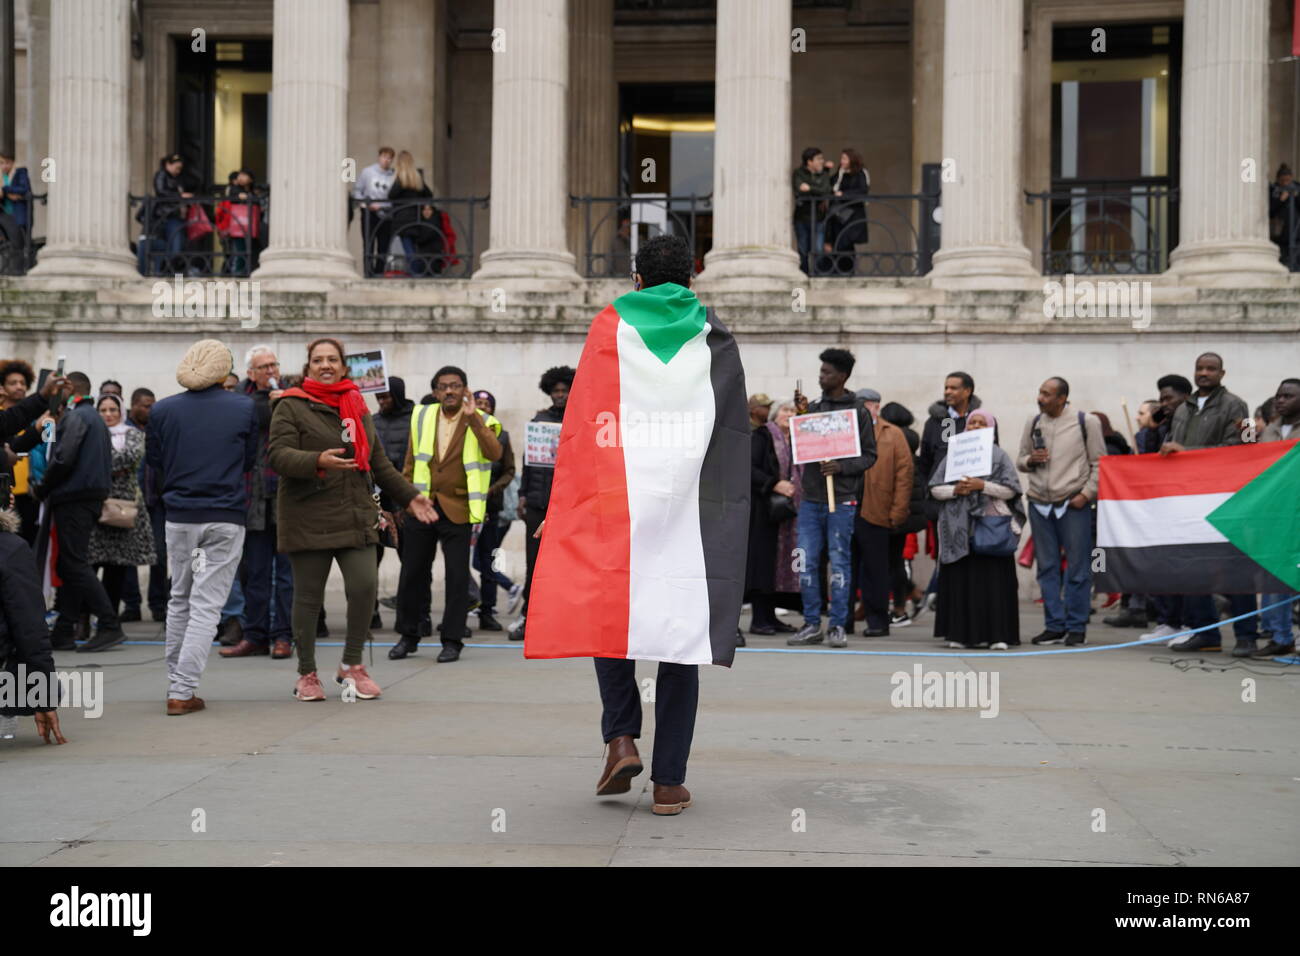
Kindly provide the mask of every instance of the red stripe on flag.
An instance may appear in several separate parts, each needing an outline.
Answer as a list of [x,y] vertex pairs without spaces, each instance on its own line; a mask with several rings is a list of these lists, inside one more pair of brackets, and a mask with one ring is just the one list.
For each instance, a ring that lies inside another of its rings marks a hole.
[[621,394],[617,334],[620,318],[610,305],[593,320],[567,402],[556,461],[554,482],[530,594],[525,633],[525,658],[544,658],[578,656],[625,658],[627,654],[630,590],[630,524],[625,463],[621,443],[609,440],[609,416],[617,416]]
[[1118,499],[1142,499],[1182,495],[1236,492],[1288,452],[1299,440],[1245,444],[1220,448],[1187,450],[1162,457],[1157,454],[1133,456],[1103,456],[1100,460],[1099,500]]
[[1291,56],[1300,56],[1300,0],[1295,0],[1293,7],[1293,26]]

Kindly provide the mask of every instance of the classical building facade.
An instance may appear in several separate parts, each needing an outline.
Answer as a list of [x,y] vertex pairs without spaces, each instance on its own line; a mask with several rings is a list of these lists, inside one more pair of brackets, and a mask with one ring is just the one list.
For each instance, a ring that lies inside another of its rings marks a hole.
[[[987,404],[1019,424],[1044,376],[1069,377],[1078,407],[1106,411],[1116,423],[1170,371],[1188,375],[1199,350],[1224,353],[1230,386],[1254,406],[1300,369],[1300,291],[1270,237],[1268,186],[1277,165],[1295,160],[1296,64],[1290,57],[1291,4],[1280,0],[467,0],[29,0],[17,4],[18,155],[47,199],[35,205],[35,264],[0,281],[0,350],[49,366],[57,353],[91,374],[171,392],[173,363],[196,336],[220,336],[237,352],[266,341],[292,366],[309,337],[329,332],[360,348],[382,347],[417,399],[435,368],[455,363],[498,395],[505,424],[518,428],[542,402],[536,378],[548,365],[575,361],[589,318],[627,286],[628,259],[639,238],[661,228],[684,233],[699,254],[698,289],[738,333],[751,390],[784,396],[815,378],[821,348],[844,344],[860,357],[851,385],[873,387],[922,416],[951,369],[969,370]],[[256,315],[191,315],[165,304],[168,267],[147,268],[145,206],[160,158],[177,150],[198,183],[224,185],[228,171],[245,165],[269,188],[260,251],[246,262],[214,244],[191,265],[255,291]],[[384,144],[411,153],[457,241],[453,255],[442,228],[436,269],[415,270],[399,242],[370,257],[363,248],[364,212],[346,200],[356,176]],[[859,150],[872,180],[860,241],[800,260],[791,225],[796,214],[828,226],[838,207],[794,202],[790,176],[804,147]]]

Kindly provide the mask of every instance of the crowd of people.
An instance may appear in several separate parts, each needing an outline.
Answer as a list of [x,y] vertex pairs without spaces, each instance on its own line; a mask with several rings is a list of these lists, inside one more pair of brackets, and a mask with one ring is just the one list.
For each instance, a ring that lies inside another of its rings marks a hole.
[[[32,366],[19,358],[0,363],[0,428],[8,510],[0,527],[0,546],[35,550],[40,567],[53,563],[54,604],[33,638],[31,607],[16,611],[5,593],[6,633],[0,651],[8,666],[53,669],[53,651],[101,652],[126,640],[121,624],[150,617],[166,625],[167,714],[188,714],[205,707],[196,692],[215,638],[224,658],[297,656],[297,700],[323,700],[314,646],[329,631],[323,608],[327,579],[337,564],[346,594],[345,647],[334,680],[363,700],[383,694],[362,662],[363,647],[383,625],[376,572],[390,549],[400,563],[398,593],[382,602],[396,610],[391,660],[407,658],[433,633],[431,571],[441,548],[447,590],[438,629],[442,664],[460,659],[473,612],[481,631],[502,631],[497,601],[520,611],[507,636],[523,640],[540,527],[549,506],[553,468],[519,462],[490,391],[471,391],[465,371],[452,365],[438,369],[420,403],[407,397],[405,379],[391,375],[372,415],[347,369],[343,344],[326,336],[308,344],[300,374],[285,374],[269,345],[248,349],[240,377],[231,351],[216,339],[196,342],[177,367],[178,394],[158,400],[152,391],[105,380],[96,391],[85,373],[51,374],[38,387]],[[1102,413],[1074,409],[1064,377],[1044,380],[1014,447],[1003,447],[1008,421],[982,405],[968,372],[952,372],[918,430],[913,412],[873,388],[849,389],[855,356],[840,347],[819,354],[818,398],[751,396],[751,495],[745,597],[752,609],[750,635],[787,634],[788,645],[845,647],[860,621],[864,638],[883,637],[932,611],[935,636],[953,648],[1006,649],[1021,643],[1016,561],[1035,565],[1045,620],[1035,645],[1083,645],[1094,601],[1090,571],[1101,455],[1151,453],[1300,437],[1300,379],[1286,378],[1255,414],[1223,385],[1224,359],[1209,351],[1196,359],[1192,381],[1173,373],[1157,379],[1157,397],[1140,405],[1132,447]],[[1144,637],[1180,636],[1175,651],[1219,651],[1219,614],[1246,615],[1260,607],[1258,595],[1104,595],[1111,627],[1153,627]],[[790,421],[799,414],[846,411],[857,424],[859,455],[795,464]],[[1237,656],[1271,657],[1294,653],[1291,604],[1234,622]],[[954,481],[945,478],[946,443],[956,434],[983,428],[994,433],[990,473]],[[549,403],[531,421],[562,424],[574,368],[548,368],[538,383]],[[496,559],[515,519],[525,523],[526,574],[512,581]],[[936,561],[928,583],[914,580],[912,561],[922,550]],[[799,627],[781,621],[781,610],[801,615]],[[1295,595],[1262,595],[1264,607]]]
[[[752,493],[746,592],[753,609],[749,634],[789,633],[789,645],[821,644],[843,648],[861,620],[864,637],[882,637],[933,610],[935,636],[952,648],[1006,649],[1020,644],[1016,561],[1035,567],[1044,613],[1044,629],[1030,640],[1036,645],[1082,646],[1093,609],[1092,562],[1100,456],[1137,453],[1173,454],[1189,449],[1300,437],[1300,379],[1287,378],[1251,417],[1244,401],[1223,387],[1224,359],[1210,351],[1196,358],[1193,382],[1175,373],[1157,380],[1158,397],[1141,403],[1133,449],[1103,413],[1073,409],[1067,380],[1056,375],[1043,382],[1037,396],[1038,411],[1026,418],[1015,448],[1003,449],[997,416],[979,400],[971,374],[956,371],[944,378],[943,399],[931,405],[919,435],[911,411],[872,388],[847,389],[855,358],[845,349],[831,348],[820,353],[820,398],[812,403],[796,391],[791,401],[775,401],[766,394],[751,395]],[[1253,595],[1106,594],[1101,606],[1117,610],[1104,624],[1145,629],[1143,639],[1169,638],[1175,651],[1221,651],[1220,610],[1236,618],[1234,656],[1268,658],[1294,654],[1292,593]],[[855,408],[862,452],[858,457],[795,465],[789,423],[795,414]],[[994,432],[991,473],[950,482],[945,476],[947,441],[955,434],[986,427]],[[937,565],[924,588],[912,579],[911,560],[923,550]],[[777,608],[800,613],[802,627],[779,621]],[[835,508],[828,507],[828,487],[833,489]],[[1019,544],[1026,525],[1031,539]]]
[[447,266],[456,264],[455,253],[456,234],[448,215],[434,204],[433,195],[411,153],[405,150],[398,152],[389,146],[381,146],[375,163],[362,169],[351,190],[353,205],[360,208],[365,274],[369,276],[406,275],[417,277],[441,274]]

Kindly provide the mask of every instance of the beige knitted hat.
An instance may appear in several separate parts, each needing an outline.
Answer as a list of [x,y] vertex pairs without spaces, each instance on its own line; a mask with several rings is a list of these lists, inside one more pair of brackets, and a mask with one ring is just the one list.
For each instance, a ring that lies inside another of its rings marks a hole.
[[176,377],[179,384],[189,390],[202,390],[223,382],[228,375],[232,373],[234,366],[233,354],[225,344],[216,339],[203,339],[191,346],[177,367]]

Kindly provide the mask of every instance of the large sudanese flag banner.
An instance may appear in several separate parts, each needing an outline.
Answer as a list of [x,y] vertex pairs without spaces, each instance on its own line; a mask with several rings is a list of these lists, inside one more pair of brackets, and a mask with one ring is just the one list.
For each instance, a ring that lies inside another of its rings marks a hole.
[[565,410],[552,490],[529,599],[524,648],[526,658],[598,657],[731,665],[743,593],[748,532],[751,440],[743,369],[733,336],[689,289],[670,283],[624,295],[597,315],[590,328]]
[[1171,455],[1105,456],[1101,459],[1097,529],[1098,563],[1093,579],[1098,588],[1113,592],[1172,594],[1228,594],[1273,593],[1300,590],[1300,441],[1293,440],[1184,451]]

